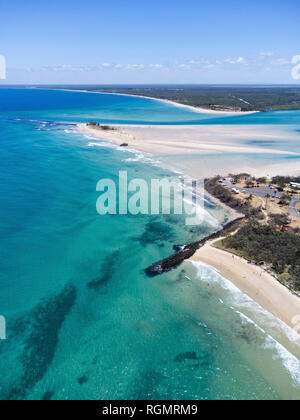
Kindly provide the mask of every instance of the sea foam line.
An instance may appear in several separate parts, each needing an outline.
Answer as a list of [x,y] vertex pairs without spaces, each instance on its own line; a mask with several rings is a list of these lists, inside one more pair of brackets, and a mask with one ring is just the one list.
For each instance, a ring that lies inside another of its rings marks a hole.
[[219,285],[225,290],[230,293],[230,297],[234,301],[225,303],[243,319],[255,326],[257,330],[265,335],[265,342],[263,346],[264,349],[269,350],[276,351],[276,358],[281,360],[283,365],[295,384],[295,386],[300,388],[300,361],[264,329],[248,316],[241,312],[243,309],[247,309],[261,316],[266,324],[266,328],[270,325],[270,321],[276,321],[271,325],[274,329],[274,326],[279,327],[286,337],[293,343],[299,343],[299,335],[282,321],[274,316],[243,292],[227,279],[216,269],[200,261],[190,261],[197,270],[197,277],[202,281],[207,280],[208,274],[214,273],[214,276],[209,276],[209,281]]

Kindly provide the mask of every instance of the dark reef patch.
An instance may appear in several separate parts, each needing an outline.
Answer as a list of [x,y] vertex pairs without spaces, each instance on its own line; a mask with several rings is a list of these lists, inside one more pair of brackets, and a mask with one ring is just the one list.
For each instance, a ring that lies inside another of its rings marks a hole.
[[161,400],[161,395],[159,391],[159,387],[162,382],[165,378],[161,373],[151,369],[148,370],[143,370],[135,383],[134,388],[132,392],[128,397],[128,399],[132,399],[140,401],[147,400]]
[[235,324],[236,337],[243,340],[244,341],[248,344],[254,344],[258,346],[261,345],[261,338],[259,333],[255,326],[251,324],[240,324],[237,320]]
[[83,376],[77,379],[77,380],[80,385],[82,385],[88,382],[88,378],[87,376]]
[[198,360],[198,357],[196,352],[187,352],[185,353],[181,353],[175,358],[175,362],[183,362],[187,360]]
[[52,399],[54,395],[54,392],[50,391],[48,391],[42,396],[42,400],[45,401],[53,400]]
[[[66,317],[71,310],[76,300],[77,293],[75,287],[71,286],[67,286],[58,294],[44,299],[34,308],[30,314],[20,321],[15,324],[14,335],[11,339],[13,344],[14,338],[25,337],[21,347],[22,351],[19,359],[23,368],[23,376],[17,381],[17,385],[9,391],[9,394],[6,399],[10,400],[17,399],[24,399],[26,395],[44,376],[54,357],[58,341],[59,331]],[[49,396],[49,392],[44,395]]]
[[149,221],[146,225],[144,233],[140,237],[135,239],[144,247],[150,244],[160,245],[165,242],[174,242],[176,239],[176,235],[173,227],[166,223],[158,221],[154,219]]
[[207,352],[202,352],[204,353],[200,355],[196,354],[198,353],[193,351],[191,352],[187,352],[178,354],[174,360],[174,362],[179,363],[189,363],[191,368],[208,368],[212,365],[213,361],[212,360],[212,356]]
[[194,226],[189,229],[189,231],[193,236],[196,239],[200,237],[206,236],[214,230],[210,229],[206,228],[208,227],[204,227],[201,225],[199,226]]
[[110,280],[112,276],[116,269],[120,256],[120,250],[117,250],[107,257],[103,263],[100,270],[101,274],[102,275],[98,278],[89,282],[87,286],[89,289],[98,291],[102,287],[100,286],[105,286]]
[[166,214],[162,217],[164,217],[165,222],[174,225],[178,225],[182,223],[182,216],[180,215],[170,214]]

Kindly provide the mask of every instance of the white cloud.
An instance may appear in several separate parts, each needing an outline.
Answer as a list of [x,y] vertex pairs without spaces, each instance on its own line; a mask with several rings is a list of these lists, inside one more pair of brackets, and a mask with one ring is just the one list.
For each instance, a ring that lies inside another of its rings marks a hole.
[[217,64],[214,64],[210,63],[212,64],[207,64],[203,67],[206,69],[210,69],[218,67],[217,66]]
[[286,65],[290,64],[290,60],[289,60],[285,58],[278,58],[271,61],[272,66],[273,65]]
[[130,70],[137,70],[142,69],[144,68],[144,64],[128,64],[126,68]]
[[179,66],[178,67],[183,70],[190,70],[191,68],[191,66],[186,64],[179,64]]
[[160,64],[150,64],[149,67],[153,69],[159,69],[164,68],[164,65]]
[[[82,72],[91,70],[91,68],[82,66],[62,65],[59,65],[55,66],[45,66],[41,68],[42,71],[49,72]],[[30,71],[35,71],[39,69],[33,69]]]
[[274,55],[272,52],[261,52],[260,55],[262,57],[270,57]]
[[209,61],[205,59],[198,59],[196,60],[190,60],[188,63],[188,64],[193,65],[202,65],[209,64]]
[[227,63],[232,64],[245,64],[246,62],[245,58],[243,57],[239,57],[237,58],[230,58],[223,60]]

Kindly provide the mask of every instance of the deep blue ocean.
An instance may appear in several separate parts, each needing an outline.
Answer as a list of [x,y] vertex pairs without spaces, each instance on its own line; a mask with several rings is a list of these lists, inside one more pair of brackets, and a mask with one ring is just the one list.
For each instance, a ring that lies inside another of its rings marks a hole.
[[136,158],[135,151],[125,150],[100,141],[98,147],[91,147],[91,139],[78,132],[73,124],[93,120],[105,123],[174,124],[284,124],[293,126],[299,123],[299,111],[257,114],[238,117],[229,117],[201,114],[157,101],[123,96],[29,89],[0,89],[0,314],[7,319],[7,340],[0,341],[0,399],[145,399],[149,400],[228,399],[300,399],[300,363],[296,356],[296,344],[287,344],[285,327],[208,266],[186,262],[180,268],[155,278],[146,277],[144,270],[149,265],[172,253],[173,245],[191,242],[207,235],[228,220],[229,214],[207,200],[205,223],[200,226],[186,227],[182,216],[131,216],[100,216],[96,211],[96,184],[100,178],[116,179],[120,170],[128,171],[129,178],[173,177],[173,173],[148,156]]

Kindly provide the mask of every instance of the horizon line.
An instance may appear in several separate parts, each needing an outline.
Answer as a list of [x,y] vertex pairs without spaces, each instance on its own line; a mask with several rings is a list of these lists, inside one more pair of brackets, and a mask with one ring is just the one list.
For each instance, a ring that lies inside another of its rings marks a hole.
[[28,87],[33,86],[95,86],[109,86],[107,87],[116,86],[281,86],[300,87],[300,82],[299,84],[281,83],[271,83],[271,84],[260,82],[255,83],[105,83],[101,84],[95,83],[45,83],[11,83],[7,84],[3,83],[0,83],[0,87],[11,86],[24,86]]

